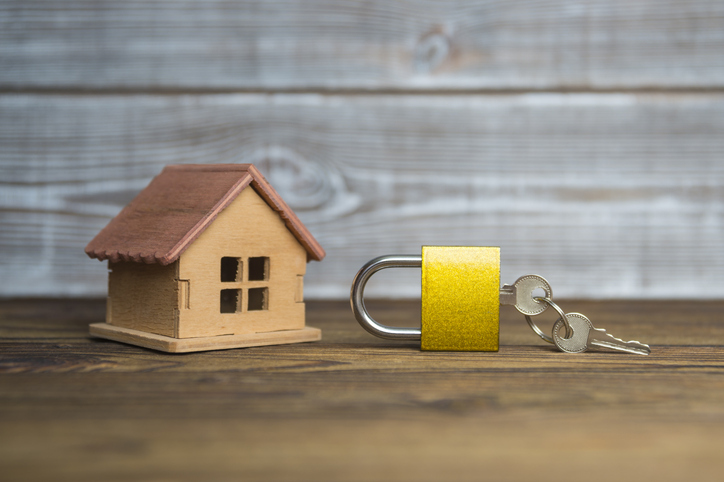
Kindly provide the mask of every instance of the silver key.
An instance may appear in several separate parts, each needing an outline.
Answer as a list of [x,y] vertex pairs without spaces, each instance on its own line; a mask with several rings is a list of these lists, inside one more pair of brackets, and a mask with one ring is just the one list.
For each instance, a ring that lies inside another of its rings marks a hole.
[[499,297],[501,305],[514,305],[518,311],[526,315],[533,316],[541,313],[547,309],[548,305],[535,300],[532,293],[537,289],[543,289],[546,298],[552,299],[552,289],[548,282],[543,278],[537,275],[527,275],[521,277],[512,285],[505,285],[501,288]]
[[566,315],[574,334],[569,338],[564,338],[559,335],[560,329],[565,327],[561,318],[554,324],[553,331],[553,338],[556,346],[562,351],[569,353],[580,353],[585,351],[591,346],[602,347],[634,354],[647,355],[651,353],[650,347],[637,341],[625,341],[618,339],[607,333],[605,329],[601,329],[595,328],[587,317],[578,313],[570,313]]

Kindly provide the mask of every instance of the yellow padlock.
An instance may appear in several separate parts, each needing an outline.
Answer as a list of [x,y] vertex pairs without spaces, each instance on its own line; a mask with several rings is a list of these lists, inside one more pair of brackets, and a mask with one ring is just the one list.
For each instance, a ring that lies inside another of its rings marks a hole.
[[[613,337],[603,329],[595,328],[589,319],[579,313],[565,313],[552,299],[552,289],[545,279],[537,275],[520,276],[512,285],[500,285],[500,247],[422,246],[422,256],[399,255],[383,256],[372,260],[362,267],[353,282],[350,299],[353,312],[360,325],[370,333],[381,338],[401,340],[421,340],[421,350],[442,351],[499,351],[499,305],[511,305],[524,315],[528,324],[538,336],[567,353],[579,353],[587,350],[589,345],[648,356],[651,351],[649,346],[636,341],[626,341]],[[422,271],[422,312],[420,329],[385,326],[371,318],[364,305],[364,288],[371,275],[383,268],[420,267]],[[553,327],[553,337],[546,335],[530,318],[545,311],[550,306],[559,316]],[[535,296],[537,290],[543,290],[544,296]],[[571,323],[572,319],[576,327],[574,331]]]
[[499,323],[500,251],[499,247],[456,247],[426,246],[422,249],[422,284],[421,349],[441,351],[499,351]]
[[[500,247],[423,246],[421,256],[400,255],[384,256],[370,261],[359,271],[352,285],[351,296],[352,309],[359,323],[370,333],[381,338],[403,340],[421,340],[421,350],[446,351],[497,351],[499,346],[499,311],[501,291],[500,284]],[[380,324],[370,317],[364,305],[364,288],[371,275],[383,268],[422,267],[422,306],[421,329],[392,327]]]

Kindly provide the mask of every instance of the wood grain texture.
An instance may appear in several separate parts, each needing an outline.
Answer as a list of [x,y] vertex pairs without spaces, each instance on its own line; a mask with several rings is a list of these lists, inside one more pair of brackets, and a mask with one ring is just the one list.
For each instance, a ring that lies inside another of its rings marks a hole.
[[[316,343],[179,355],[171,355],[87,337],[87,324],[104,320],[103,301],[16,300],[0,302],[0,470],[10,480],[282,480],[578,480],[583,472],[588,480],[611,480],[611,471],[590,469],[606,459],[627,479],[717,481],[724,469],[722,458],[724,421],[724,343],[723,302],[622,301],[608,302],[560,300],[565,311],[580,311],[619,337],[640,339],[653,345],[649,357],[598,351],[577,355],[559,353],[534,335],[517,312],[508,306],[501,309],[501,349],[499,353],[422,352],[414,343],[397,343],[372,337],[357,325],[346,302],[308,302],[308,323],[323,330],[323,341]],[[370,301],[372,315],[392,325],[419,325],[419,303]],[[554,320],[541,314],[543,327]],[[562,470],[561,453],[567,456]]]
[[0,89],[127,89],[136,90],[193,89],[479,89],[722,88],[724,82],[724,3],[714,0],[650,2],[645,0],[467,1],[442,2],[420,1],[233,1],[66,1],[21,0],[4,2],[0,7]]
[[[722,244],[724,237],[724,96],[717,94],[634,94],[413,95],[409,96],[284,94],[194,95],[190,96],[112,96],[0,95],[0,271],[0,293],[6,296],[37,295],[105,295],[105,270],[100,263],[86,259],[81,248],[168,163],[254,162],[328,252],[326,261],[309,265],[305,286],[310,298],[346,298],[353,275],[370,258],[389,253],[419,253],[421,244],[501,246],[502,282],[509,283],[525,273],[545,275],[554,288],[554,295],[587,297],[712,298],[724,296]],[[419,296],[419,270],[387,271],[375,276],[368,287],[371,296]]]

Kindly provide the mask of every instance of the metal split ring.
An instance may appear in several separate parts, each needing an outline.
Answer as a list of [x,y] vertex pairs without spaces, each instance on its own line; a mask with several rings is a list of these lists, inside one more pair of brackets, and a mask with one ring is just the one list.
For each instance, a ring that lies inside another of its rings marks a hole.
[[[572,336],[573,332],[566,315],[560,307],[549,298],[545,297],[535,297],[534,299],[539,302],[544,302],[558,313],[566,328],[566,333],[565,338],[569,338]],[[546,342],[553,344],[555,343],[552,337],[545,334],[533,321],[529,315],[525,314],[525,319],[533,331]]]

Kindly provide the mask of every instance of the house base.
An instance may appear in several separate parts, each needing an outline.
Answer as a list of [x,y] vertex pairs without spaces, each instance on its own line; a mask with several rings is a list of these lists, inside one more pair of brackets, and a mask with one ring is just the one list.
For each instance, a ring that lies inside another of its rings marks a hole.
[[171,353],[180,353],[238,348],[317,341],[321,339],[321,330],[313,327],[306,327],[300,330],[291,330],[262,333],[217,336],[180,339],[102,323],[90,324],[90,335],[97,337]]

